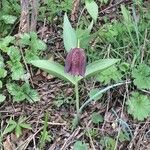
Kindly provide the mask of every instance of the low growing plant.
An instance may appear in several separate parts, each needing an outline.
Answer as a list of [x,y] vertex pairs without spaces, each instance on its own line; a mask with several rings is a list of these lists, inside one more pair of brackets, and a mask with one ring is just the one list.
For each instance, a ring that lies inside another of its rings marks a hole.
[[28,125],[25,121],[28,119],[25,117],[21,117],[17,120],[19,121],[17,121],[10,119],[7,124],[8,124],[6,129],[4,130],[3,134],[11,133],[11,132],[15,131],[16,137],[18,138],[22,135],[22,131],[23,129],[27,129],[31,130],[32,129],[29,123]]
[[[49,73],[62,79],[70,82],[74,85],[75,89],[76,101],[76,106],[77,116],[75,120],[75,124],[77,123],[80,115],[79,115],[84,107],[95,98],[93,97],[96,96],[96,97],[109,89],[119,85],[121,84],[117,84],[109,87],[97,93],[80,107],[79,96],[79,84],[82,79],[85,79],[94,76],[101,71],[113,65],[119,61],[119,59],[101,59],[95,62],[86,65],[86,56],[85,51],[81,48],[80,47],[80,41],[82,41],[82,38],[77,36],[75,30],[71,25],[67,16],[67,14],[64,15],[63,34],[63,39],[65,48],[68,53],[65,63],[65,67],[62,65],[56,62],[47,60],[39,60],[31,61],[32,64],[37,67],[44,70]],[[96,22],[97,14],[98,10],[94,12],[90,12],[90,14],[95,22]],[[95,2],[93,6],[93,3],[88,3],[88,7],[87,10],[89,10],[90,4],[92,9],[95,5]],[[90,30],[86,29],[88,32],[89,30],[88,34],[90,34]],[[94,9],[98,9],[97,5]]]
[[31,88],[30,83],[29,85],[30,75],[29,69],[27,65],[31,60],[39,59],[39,58],[41,51],[45,50],[47,48],[46,47],[45,43],[38,38],[36,33],[32,32],[30,33],[26,33],[20,36],[20,38],[16,38],[13,36],[6,36],[5,38],[1,38],[0,41],[0,103],[4,101],[6,97],[4,94],[4,89],[7,89],[10,94],[13,98],[13,101],[18,102],[20,102],[26,100],[30,102],[34,102],[39,100],[40,99],[37,92]]

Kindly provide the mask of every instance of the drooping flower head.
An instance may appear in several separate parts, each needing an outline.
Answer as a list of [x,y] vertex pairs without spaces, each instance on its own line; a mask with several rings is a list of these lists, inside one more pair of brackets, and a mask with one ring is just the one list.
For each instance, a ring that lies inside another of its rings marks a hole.
[[79,75],[84,76],[86,69],[86,56],[84,50],[80,48],[74,48],[70,50],[66,58],[65,63],[65,72],[70,73],[72,75]]

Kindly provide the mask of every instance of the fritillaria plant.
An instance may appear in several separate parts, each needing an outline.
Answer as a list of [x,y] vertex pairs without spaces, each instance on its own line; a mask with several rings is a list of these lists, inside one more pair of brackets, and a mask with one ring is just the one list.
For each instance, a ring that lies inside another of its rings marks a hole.
[[69,73],[73,76],[77,77],[75,85],[76,101],[76,106],[77,114],[79,114],[79,100],[78,85],[78,76],[82,76],[82,78],[85,74],[86,68],[86,55],[83,49],[79,48],[74,48],[70,50],[66,58],[65,63],[65,72]]
[[[92,100],[92,98],[84,102],[80,108],[79,101],[79,82],[83,79],[94,76],[102,70],[103,70],[109,67],[119,61],[119,59],[101,59],[97,61],[87,65],[86,60],[86,56],[85,51],[81,48],[80,47],[79,43],[81,43],[84,38],[84,34],[80,37],[77,36],[75,31],[72,27],[66,14],[64,15],[63,34],[63,39],[65,48],[68,54],[67,55],[65,62],[65,66],[62,65],[56,62],[48,60],[37,60],[31,61],[31,64],[49,73],[66,81],[68,81],[72,83],[75,87],[76,103],[77,118],[79,118],[79,115],[84,107],[89,104]],[[116,85],[105,88],[95,95],[93,97],[98,95],[102,93],[115,86],[121,85],[120,84],[116,84]],[[85,29],[85,33],[87,37],[87,32],[90,36],[90,31],[93,24],[93,20],[89,26],[89,28]]]

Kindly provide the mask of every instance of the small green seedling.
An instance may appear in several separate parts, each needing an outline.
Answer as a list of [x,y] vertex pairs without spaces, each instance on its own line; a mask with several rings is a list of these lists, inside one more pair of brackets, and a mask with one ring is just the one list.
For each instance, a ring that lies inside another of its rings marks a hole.
[[28,119],[25,117],[21,117],[17,120],[19,121],[15,121],[11,119],[7,122],[8,125],[6,129],[5,129],[3,134],[11,133],[11,132],[15,131],[16,137],[18,138],[22,135],[22,131],[23,129],[27,129],[31,130],[32,129],[30,124],[27,124],[25,121]]

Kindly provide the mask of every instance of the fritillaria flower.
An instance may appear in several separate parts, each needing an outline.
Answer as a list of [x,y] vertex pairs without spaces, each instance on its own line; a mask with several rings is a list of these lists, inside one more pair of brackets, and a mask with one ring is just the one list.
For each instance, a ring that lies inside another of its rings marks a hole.
[[80,48],[74,48],[70,50],[66,58],[65,63],[65,72],[70,73],[72,75],[79,75],[84,76],[86,69],[86,56],[84,50]]

